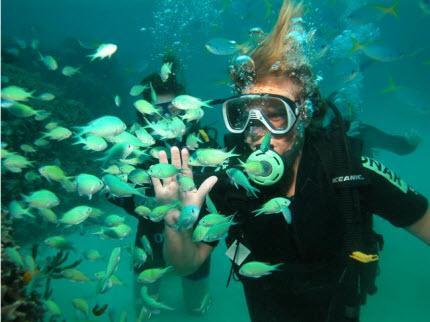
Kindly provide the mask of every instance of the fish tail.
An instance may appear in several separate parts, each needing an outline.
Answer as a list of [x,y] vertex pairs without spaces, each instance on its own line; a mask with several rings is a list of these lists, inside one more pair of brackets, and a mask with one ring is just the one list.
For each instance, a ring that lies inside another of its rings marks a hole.
[[86,56],[91,58],[90,62],[91,61],[92,62],[93,61],[97,58],[96,54],[91,54]]
[[207,100],[202,102],[202,106],[204,106],[208,108],[213,108],[213,106],[209,105],[213,100]]
[[258,188],[251,186],[249,188],[249,193],[255,198],[257,198],[257,193],[260,193],[260,190]]
[[240,156],[240,154],[234,153],[234,151],[236,147],[233,147],[228,153],[228,157]]
[[280,270],[279,267],[283,265],[283,263],[279,263],[277,264],[271,265],[271,268],[274,270]]
[[356,38],[353,37],[351,38],[353,45],[350,52],[355,53],[363,49],[364,47],[364,45],[359,42]]

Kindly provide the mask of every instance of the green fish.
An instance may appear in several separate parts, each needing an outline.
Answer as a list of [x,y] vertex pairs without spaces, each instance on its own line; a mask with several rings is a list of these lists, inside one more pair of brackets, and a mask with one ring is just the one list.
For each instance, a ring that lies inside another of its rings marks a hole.
[[104,277],[100,280],[100,283],[98,288],[98,292],[100,293],[104,293],[108,288],[112,287],[112,283],[110,279],[114,273],[118,268],[120,262],[121,256],[121,248],[119,247],[115,247],[112,251],[108,262]]
[[14,200],[9,203],[8,210],[12,218],[21,219],[23,218],[23,215],[33,218],[34,218],[34,215],[30,213],[30,208],[23,208],[22,204],[18,201]]
[[225,216],[221,214],[217,213],[209,213],[204,216],[200,219],[199,224],[206,227],[210,227],[216,225],[224,223],[228,223],[232,221],[233,217],[233,215],[229,216]]
[[40,59],[43,63],[48,69],[49,70],[54,71],[58,69],[58,64],[54,57],[49,55],[45,56],[44,56],[39,52]]
[[102,259],[103,257],[98,250],[95,249],[91,249],[84,252],[84,255],[85,259],[92,261],[96,261]]
[[1,98],[6,100],[17,101],[26,101],[30,98],[33,98],[33,93],[35,92],[34,90],[30,92],[23,88],[18,86],[12,86],[14,85],[3,88],[2,87],[1,94]]
[[148,288],[145,286],[144,285],[141,289],[141,295],[144,303],[151,309],[160,310],[160,309],[165,310],[174,310],[174,309],[160,302],[157,302],[148,292]]
[[129,173],[128,178],[131,182],[137,185],[141,185],[146,184],[151,182],[150,176],[147,171],[146,171],[142,169],[135,169]]
[[81,298],[75,298],[72,300],[72,304],[74,308],[82,313],[87,317],[88,317],[90,313],[89,309],[89,305],[87,301],[85,299]]
[[60,223],[68,225],[77,225],[81,223],[87,219],[90,215],[92,211],[92,208],[88,206],[80,205],[82,206],[77,206],[66,212],[63,216],[59,221]]
[[279,270],[279,268],[282,264],[283,263],[272,265],[265,263],[256,261],[252,261],[242,265],[242,266],[239,270],[239,274],[243,275],[244,276],[253,278],[257,278],[271,274],[274,271]]
[[66,250],[69,249],[73,249],[72,245],[71,244],[64,236],[59,235],[57,236],[53,236],[48,238],[44,240],[45,244],[53,248]]
[[203,239],[203,241],[207,242],[211,242],[219,240],[225,237],[227,234],[231,226],[235,224],[233,221],[228,221],[230,222],[226,222],[218,224],[212,225],[208,230]]
[[181,192],[187,192],[195,190],[196,188],[193,178],[191,178],[191,177],[179,174],[177,180],[179,184]]
[[141,239],[140,240],[144,250],[149,256],[153,257],[153,250],[151,244],[146,235],[142,235]]
[[56,224],[58,223],[58,219],[56,214],[55,213],[55,212],[50,209],[45,209],[41,208],[43,209],[38,209],[39,213],[44,219],[45,220],[50,223]]
[[111,116],[107,115],[108,116],[103,116],[90,122],[86,126],[80,127],[75,127],[79,132],[76,136],[81,136],[87,134],[92,134],[104,138],[116,136],[126,130],[127,126],[122,120],[115,116]]
[[131,87],[129,94],[132,96],[137,96],[141,95],[143,91],[149,88],[149,86],[147,85],[142,85],[138,84],[140,85],[135,85]]
[[113,214],[108,216],[105,219],[104,224],[109,227],[117,226],[124,223],[125,219],[124,217]]
[[51,300],[47,299],[49,300],[44,300],[43,302],[45,306],[45,307],[51,316],[61,316],[62,314],[62,312],[60,308],[57,303],[56,303],[52,300]]
[[141,197],[145,197],[144,193],[145,189],[141,188],[137,189],[126,183],[116,176],[109,174],[102,176],[102,178],[110,194],[115,197],[130,197],[133,195],[137,195]]
[[43,110],[36,110],[34,109],[30,106],[22,103],[16,102],[13,103],[13,104],[8,107],[4,107],[4,109],[11,113],[13,115],[20,118],[26,118],[30,117],[35,116],[35,117],[41,114]]
[[81,67],[64,66],[62,70],[62,74],[67,77],[71,77],[80,72]]
[[196,150],[189,160],[189,165],[193,166],[214,167],[218,168],[214,171],[218,171],[220,168],[224,168],[227,164],[229,158],[234,157],[240,155],[234,153],[234,148],[230,151],[226,152],[220,149],[209,148],[200,149]]
[[210,226],[201,225],[200,223],[199,223],[194,230],[192,236],[192,240],[195,242],[202,242],[205,237],[207,233],[210,228]]
[[137,278],[138,282],[143,283],[149,284],[153,283],[157,281],[161,278],[167,273],[174,270],[172,266],[167,266],[169,267],[161,268],[153,268],[147,269],[143,271],[139,274]]
[[161,116],[160,112],[149,102],[143,99],[141,99],[134,102],[134,106],[138,112],[144,115],[153,115],[155,114]]
[[88,196],[89,200],[91,200],[93,195],[95,194],[99,191],[104,187],[104,182],[95,176],[90,174],[81,173],[76,177],[76,181],[77,189],[79,196]]
[[255,216],[258,216],[262,214],[267,214],[282,213],[287,223],[290,224],[292,221],[291,213],[289,207],[289,206],[291,202],[288,198],[280,197],[276,197],[271,199],[265,203],[263,205],[260,209],[254,210]]
[[73,137],[78,140],[72,144],[74,145],[81,144],[85,145],[83,147],[84,150],[93,151],[98,151],[96,152],[104,151],[107,147],[108,145],[106,141],[101,137],[96,136],[89,134],[91,135],[87,135],[85,138],[78,136]]
[[271,171],[271,167],[269,163],[268,162],[260,161],[250,161],[244,162],[240,160],[239,159],[240,165],[248,175],[261,176],[267,175]]
[[64,127],[59,126],[47,132],[42,132],[43,135],[42,135],[41,139],[45,139],[46,138],[57,141],[61,141],[71,137],[72,133],[70,130]]
[[174,226],[176,230],[180,231],[184,231],[192,228],[194,224],[198,218],[200,211],[200,207],[199,207],[195,205],[186,205],[181,208],[180,214]]
[[14,263],[22,268],[24,268],[24,263],[22,257],[18,251],[15,247],[6,247],[4,250],[5,255],[7,256],[8,260]]
[[203,101],[198,98],[188,95],[180,95],[175,97],[172,101],[172,105],[178,109],[186,111],[187,110],[193,109],[197,109],[203,107],[213,108],[208,104],[212,101],[211,100],[205,101]]
[[61,274],[66,279],[77,282],[87,282],[91,280],[82,272],[74,268],[70,268],[68,269],[64,269]]
[[127,142],[120,142],[122,143],[117,143],[115,144],[109,149],[105,152],[104,153],[104,157],[96,159],[98,161],[103,161],[103,164],[106,164],[115,162],[121,159],[125,159],[128,156],[133,152],[134,146],[130,144]]
[[52,181],[50,180],[57,182],[61,182],[61,181],[70,179],[73,177],[67,177],[63,170],[59,167],[55,165],[49,165],[47,166],[43,166],[38,169],[39,173],[50,182]]
[[158,222],[162,221],[169,211],[179,207],[179,203],[177,202],[173,202],[175,203],[165,205],[161,205],[156,207],[152,209],[151,213],[149,215],[149,219],[154,222]]
[[226,173],[229,177],[232,184],[238,189],[239,187],[240,186],[244,188],[247,192],[247,194],[252,196],[257,199],[257,194],[255,194],[260,192],[258,188],[253,187],[246,176],[241,170],[235,168],[231,168],[226,170]]
[[158,164],[151,165],[147,172],[150,176],[155,177],[161,179],[165,179],[174,176],[178,174],[182,171],[182,169],[176,168],[174,165],[166,163],[156,163]]
[[145,218],[149,218],[149,214],[151,213],[151,209],[143,205],[139,205],[141,206],[136,207],[134,211],[139,215]]
[[5,159],[3,163],[6,169],[14,173],[21,173],[23,169],[28,167],[33,166],[34,161],[30,161],[26,158],[23,156],[13,154],[15,155],[10,155]]
[[110,227],[106,229],[102,229],[100,232],[96,232],[95,234],[100,235],[104,238],[123,239],[127,237],[131,234],[131,227],[126,224],[123,223],[116,226]]
[[57,196],[52,192],[48,190],[43,189],[35,192],[33,192],[28,196],[22,195],[24,200],[30,207],[39,209],[42,208],[52,208],[58,206],[60,202]]

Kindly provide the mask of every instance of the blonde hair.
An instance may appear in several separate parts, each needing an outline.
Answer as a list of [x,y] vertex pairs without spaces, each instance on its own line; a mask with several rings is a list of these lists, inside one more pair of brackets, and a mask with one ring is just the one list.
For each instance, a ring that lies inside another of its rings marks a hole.
[[[251,55],[251,56],[255,64],[256,82],[268,76],[280,76],[291,70],[291,67],[285,59],[286,50],[289,46],[287,36],[289,34],[292,24],[293,18],[300,17],[303,11],[303,7],[302,3],[295,4],[289,0],[284,0],[276,23],[271,32],[264,40],[259,47],[257,47]],[[278,65],[277,68],[273,68],[274,64]]]

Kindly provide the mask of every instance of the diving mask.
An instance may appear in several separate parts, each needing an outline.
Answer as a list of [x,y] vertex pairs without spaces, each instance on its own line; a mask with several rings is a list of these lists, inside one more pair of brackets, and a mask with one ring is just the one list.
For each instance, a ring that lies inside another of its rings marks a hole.
[[223,116],[226,127],[232,133],[243,133],[247,127],[251,122],[259,121],[273,134],[285,134],[292,129],[298,118],[299,110],[295,102],[286,97],[272,94],[246,94],[227,99],[223,103]]

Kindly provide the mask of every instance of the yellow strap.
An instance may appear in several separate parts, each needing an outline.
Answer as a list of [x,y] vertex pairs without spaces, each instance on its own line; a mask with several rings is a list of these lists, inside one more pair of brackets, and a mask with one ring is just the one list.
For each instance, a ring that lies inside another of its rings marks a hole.
[[377,261],[379,260],[379,256],[378,255],[366,254],[362,252],[358,251],[354,251],[354,252],[348,256],[358,261],[363,263],[367,263]]
[[209,137],[205,130],[203,129],[199,129],[199,133],[200,135],[206,143],[210,141]]

